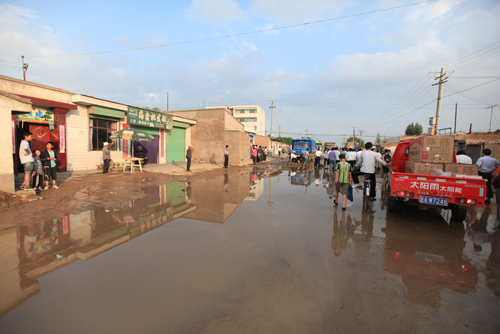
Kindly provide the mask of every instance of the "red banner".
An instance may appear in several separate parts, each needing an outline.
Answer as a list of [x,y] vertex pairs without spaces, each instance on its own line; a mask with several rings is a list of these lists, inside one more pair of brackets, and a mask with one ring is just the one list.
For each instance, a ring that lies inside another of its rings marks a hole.
[[165,139],[165,129],[160,129],[160,154],[163,159],[165,155],[165,149],[164,145]]

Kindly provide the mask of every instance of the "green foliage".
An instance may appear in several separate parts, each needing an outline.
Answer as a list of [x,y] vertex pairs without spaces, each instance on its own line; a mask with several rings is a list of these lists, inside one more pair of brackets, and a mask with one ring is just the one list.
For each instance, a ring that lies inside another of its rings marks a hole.
[[405,131],[405,135],[411,136],[412,135],[421,135],[423,131],[423,127],[419,123],[415,123],[415,125],[412,121],[407,127]]
[[283,143],[289,145],[291,145],[294,138],[290,137],[275,137],[278,139],[282,140]]
[[[365,141],[361,139],[361,141],[360,148],[364,148],[365,142]],[[353,141],[353,137],[352,136],[347,139],[346,144],[346,146],[348,142],[352,142]],[[360,142],[360,138],[359,137],[355,137],[355,142],[358,143]]]
[[381,141],[380,133],[377,133],[377,134],[376,138],[375,143],[380,143]]
[[49,110],[45,111],[44,115],[41,116],[41,119],[45,119],[43,120],[47,121],[51,119],[53,119],[53,112]]

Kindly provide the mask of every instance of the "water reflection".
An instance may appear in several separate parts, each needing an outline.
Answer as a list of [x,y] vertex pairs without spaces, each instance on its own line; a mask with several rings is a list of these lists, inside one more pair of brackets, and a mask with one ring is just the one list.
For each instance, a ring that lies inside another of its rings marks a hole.
[[478,282],[478,273],[477,268],[469,263],[463,254],[466,243],[464,239],[465,231],[462,224],[449,224],[442,218],[429,212],[424,212],[414,208],[408,208],[408,212],[405,216],[406,220],[401,220],[398,215],[388,213],[386,217],[386,225],[385,270],[389,272],[400,276],[405,286],[405,296],[411,302],[435,308],[441,307],[441,289],[446,288],[459,293],[467,293],[475,290]]
[[[206,179],[178,182],[141,188],[136,199],[124,202],[114,207],[106,207],[16,228],[0,231],[0,244],[2,248],[0,263],[2,270],[0,274],[0,317],[39,292],[40,288],[38,281],[40,277],[78,260],[87,260],[132,239],[181,217],[222,224],[249,195],[252,190],[258,190],[254,199],[258,198],[263,192],[262,172],[235,176],[225,174]],[[254,188],[249,190],[249,182]]]

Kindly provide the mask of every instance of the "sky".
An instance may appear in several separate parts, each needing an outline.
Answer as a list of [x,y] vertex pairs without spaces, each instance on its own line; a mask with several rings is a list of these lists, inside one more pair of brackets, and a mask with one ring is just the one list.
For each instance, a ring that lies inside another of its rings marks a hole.
[[20,1],[0,2],[0,74],[22,79],[21,54],[29,65],[26,80],[133,106],[167,108],[167,92],[170,111],[224,105],[259,105],[266,113],[266,129],[269,134],[271,119],[271,101],[276,107],[273,113],[273,136],[301,137],[308,133],[318,140],[341,142],[355,130],[365,140],[403,135],[407,125],[412,122],[419,122],[426,131],[430,117],[435,116],[438,91],[436,74],[443,66],[448,78],[444,85],[440,129],[453,128],[457,103],[457,131],[468,131],[472,122],[472,131],[488,131],[500,129],[500,1],[466,1],[440,0],[423,3],[419,0],[404,1],[388,0],[246,0],[92,1]]

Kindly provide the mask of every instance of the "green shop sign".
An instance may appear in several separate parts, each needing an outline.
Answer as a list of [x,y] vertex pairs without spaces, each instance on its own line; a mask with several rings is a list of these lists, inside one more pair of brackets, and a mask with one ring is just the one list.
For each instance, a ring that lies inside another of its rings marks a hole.
[[151,111],[151,110],[128,107],[127,122],[131,125],[136,125],[145,127],[165,129],[172,129],[173,125],[173,116],[168,115],[158,112]]

